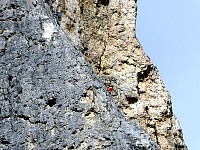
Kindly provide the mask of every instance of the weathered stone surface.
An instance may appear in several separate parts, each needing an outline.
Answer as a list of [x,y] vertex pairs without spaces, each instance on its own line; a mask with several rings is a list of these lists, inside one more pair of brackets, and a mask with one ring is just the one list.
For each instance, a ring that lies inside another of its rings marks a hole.
[[40,150],[49,149],[53,150],[74,149],[124,149],[128,150],[131,149],[140,150],[142,149],[155,150],[159,149],[157,145],[146,132],[146,131],[134,122],[127,120],[120,112],[117,106],[110,95],[106,90],[105,85],[100,81],[84,58],[80,51],[76,50],[72,42],[58,25],[56,20],[50,12],[49,6],[41,0],[0,0],[0,34],[1,48],[0,61],[0,149],[7,150]]
[[68,0],[63,7],[63,16],[61,25],[69,35],[78,48],[82,48],[83,53],[94,69],[97,74],[101,77],[102,81],[113,89],[111,94],[120,108],[122,113],[131,120],[136,121],[145,128],[148,132],[158,143],[161,149],[165,150],[178,149],[187,149],[184,142],[181,128],[172,110],[171,98],[161,79],[157,69],[145,54],[141,45],[136,37],[136,25],[137,7],[136,0],[131,1],[127,0]]

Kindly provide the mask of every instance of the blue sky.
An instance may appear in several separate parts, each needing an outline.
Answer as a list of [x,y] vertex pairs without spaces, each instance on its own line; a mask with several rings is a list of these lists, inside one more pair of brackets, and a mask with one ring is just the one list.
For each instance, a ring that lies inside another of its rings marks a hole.
[[150,0],[139,0],[138,3],[137,32],[137,36],[141,43],[147,55],[149,55],[154,64],[158,67],[161,77],[163,80],[172,97],[173,110],[180,122],[184,134],[184,138],[189,150],[199,150],[200,136],[200,65],[200,0]]

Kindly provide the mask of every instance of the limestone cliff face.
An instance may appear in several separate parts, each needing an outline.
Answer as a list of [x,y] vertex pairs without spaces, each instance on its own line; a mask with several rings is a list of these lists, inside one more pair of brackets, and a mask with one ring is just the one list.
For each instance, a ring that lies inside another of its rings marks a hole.
[[[158,71],[147,56],[144,53],[142,47],[136,37],[135,32],[135,27],[137,11],[136,1],[124,0],[56,0],[52,3],[52,1],[38,0],[1,0],[0,3],[0,149],[12,149],[16,150],[29,149],[81,149],[120,149],[134,149],[138,150],[145,149],[161,150],[181,149],[187,149],[184,142],[180,126],[172,111],[171,101],[170,96],[160,78]],[[62,19],[60,23],[52,13],[60,2],[62,9]],[[96,76],[80,51],[82,51],[101,80]],[[111,95],[107,91],[105,84],[113,88]]]
[[[118,150],[159,150],[158,145],[143,128],[134,122],[129,120],[123,116],[115,102],[107,91],[106,86],[97,77],[90,66],[85,60],[81,52],[76,49],[71,39],[66,35],[51,12],[49,5],[42,0],[1,0],[0,3],[0,149],[5,150],[70,150],[74,149],[79,150],[87,150],[91,149],[100,150],[107,149]],[[74,42],[78,45],[85,38],[80,38],[83,34],[78,35],[78,26],[70,36],[78,36],[72,40],[78,40]],[[70,8],[77,4],[75,1],[71,1]]]
[[142,47],[136,37],[136,33],[135,31],[136,27],[137,5],[136,0],[68,0],[64,3],[63,10],[63,15],[61,25],[63,28],[69,35],[77,47],[81,49],[87,59],[92,65],[95,72],[99,75],[103,82],[113,89],[111,93],[112,96],[115,100],[123,115],[129,118],[129,120],[136,121],[147,130],[147,131],[155,140],[162,150],[166,150],[179,149],[177,150],[187,149],[184,142],[181,128],[172,110],[171,98],[161,79],[157,69],[145,54]]

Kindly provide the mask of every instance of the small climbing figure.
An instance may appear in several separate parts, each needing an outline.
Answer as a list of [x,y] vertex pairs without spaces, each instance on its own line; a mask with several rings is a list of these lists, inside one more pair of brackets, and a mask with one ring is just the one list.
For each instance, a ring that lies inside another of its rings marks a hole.
[[61,12],[61,8],[60,3],[57,8],[57,17],[60,22],[61,20],[61,16],[62,16]]
[[107,91],[111,94],[112,90],[112,87],[107,87]]

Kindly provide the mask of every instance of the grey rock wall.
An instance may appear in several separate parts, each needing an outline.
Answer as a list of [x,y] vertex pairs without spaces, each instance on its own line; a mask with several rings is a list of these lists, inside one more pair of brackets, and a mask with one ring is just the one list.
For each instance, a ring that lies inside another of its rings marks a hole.
[[51,14],[49,6],[43,1],[37,0],[1,0],[0,3],[0,149],[5,150],[44,150],[83,149],[115,149],[155,150],[159,149],[157,145],[147,133],[145,130],[135,123],[127,120],[120,112],[117,106],[103,84],[92,70],[90,66],[85,60],[83,55],[74,46],[71,40],[63,31],[57,23],[55,17]]

